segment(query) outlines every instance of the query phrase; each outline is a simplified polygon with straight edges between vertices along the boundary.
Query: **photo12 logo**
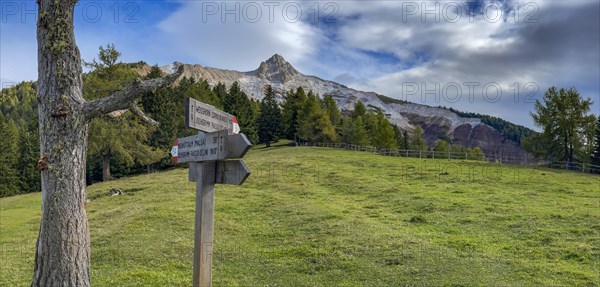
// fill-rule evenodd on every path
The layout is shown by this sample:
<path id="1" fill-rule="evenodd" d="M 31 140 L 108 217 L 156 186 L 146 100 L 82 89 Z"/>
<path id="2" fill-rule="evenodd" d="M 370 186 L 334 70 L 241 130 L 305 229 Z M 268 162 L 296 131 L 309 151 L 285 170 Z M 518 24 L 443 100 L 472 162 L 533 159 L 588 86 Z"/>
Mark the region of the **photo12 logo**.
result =
<path id="1" fill-rule="evenodd" d="M 286 22 L 293 23 L 301 21 L 329 23 L 337 22 L 336 15 L 340 9 L 336 2 L 296 2 L 280 1 L 256 2 L 234 1 L 223 1 L 221 2 L 202 2 L 201 13 L 202 22 L 207 23 L 210 21 L 219 21 L 223 23 L 229 22 L 238 23 L 242 22 L 255 23 L 266 20 L 271 23 L 282 20 Z"/>
<path id="2" fill-rule="evenodd" d="M 111 21 L 115 23 L 139 23 L 138 15 L 140 11 L 140 7 L 137 2 L 129 1 L 79 1 L 75 7 L 75 17 L 89 23 L 96 23 L 100 21 Z M 24 23 L 37 21 L 38 13 L 38 7 L 34 1 L 2 1 L 0 5 L 1 23 L 15 22 Z"/>
<path id="3" fill-rule="evenodd" d="M 503 4 L 498 1 L 493 1 L 482 3 L 477 7 L 469 7 L 469 3 L 463 2 L 441 1 L 408 1 L 401 4 L 401 15 L 403 23 L 412 22 L 422 22 L 420 23 L 432 22 L 436 23 L 445 22 L 455 23 L 466 20 L 470 23 L 474 23 L 476 19 L 481 19 L 489 23 L 497 23 L 503 21 L 511 21 L 515 23 L 538 23 L 537 14 L 539 10 L 538 4 L 534 2 L 512 2 Z"/>
<path id="4" fill-rule="evenodd" d="M 502 85 L 496 82 L 489 82 L 485 83 L 477 82 L 450 82 L 443 84 L 439 82 L 403 82 L 401 85 L 401 100 L 415 102 L 420 101 L 425 104 L 433 98 L 435 103 L 447 102 L 448 103 L 455 103 L 466 100 L 470 103 L 474 103 L 477 98 L 481 98 L 484 102 L 491 103 L 495 103 L 500 102 L 503 98 L 508 96 L 512 97 L 515 103 L 535 103 L 540 88 L 538 84 L 533 82 L 521 83 L 515 82 L 510 85 Z"/>

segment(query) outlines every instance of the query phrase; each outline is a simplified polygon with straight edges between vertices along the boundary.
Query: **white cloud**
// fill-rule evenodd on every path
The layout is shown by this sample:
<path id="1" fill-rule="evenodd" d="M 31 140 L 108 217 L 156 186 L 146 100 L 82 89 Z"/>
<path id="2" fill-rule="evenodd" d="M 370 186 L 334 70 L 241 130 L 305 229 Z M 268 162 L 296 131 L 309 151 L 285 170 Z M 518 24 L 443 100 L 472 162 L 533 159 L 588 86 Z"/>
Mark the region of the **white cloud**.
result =
<path id="1" fill-rule="evenodd" d="M 369 2 L 369 8 L 360 10 L 362 6 L 355 2 L 344 2 L 340 4 L 340 13 L 343 20 L 337 32 L 344 50 L 362 50 L 383 54 L 393 54 L 401 62 L 411 64 L 407 67 L 373 77 L 367 82 L 345 83 L 350 86 L 365 90 L 372 90 L 392 97 L 401 98 L 406 90 L 406 84 L 417 83 L 420 88 L 434 89 L 439 83 L 438 94 L 443 93 L 443 87 L 455 83 L 462 85 L 463 95 L 458 103 L 447 100 L 436 101 L 429 95 L 425 104 L 452 106 L 463 110 L 497 115 L 519 123 L 531 126 L 531 120 L 528 114 L 533 105 L 530 101 L 522 102 L 531 90 L 523 90 L 530 81 L 539 87 L 535 99 L 541 99 L 544 91 L 551 85 L 578 87 L 584 97 L 590 97 L 598 101 L 599 88 L 597 80 L 599 76 L 598 3 L 583 1 L 574 5 L 534 2 L 527 6 L 507 3 L 505 8 L 519 7 L 520 10 L 503 10 L 504 19 L 495 22 L 493 12 L 488 15 L 468 15 L 464 9 L 459 21 L 450 21 L 459 15 L 449 10 L 444 13 L 443 6 L 454 2 L 441 2 L 441 7 L 436 10 L 441 21 L 436 22 L 431 14 L 424 22 L 421 2 Z M 503 93 L 500 101 L 490 101 L 481 87 L 496 83 L 501 87 Z M 476 92 L 474 101 L 470 100 L 465 82 L 476 82 L 480 85 Z M 419 12 L 407 16 L 406 3 L 419 4 Z M 356 70 L 342 79 L 350 80 L 361 77 L 360 62 Z M 420 93 L 407 100 L 421 102 Z M 519 101 L 515 101 L 516 82 L 519 88 Z M 432 11 L 434 2 L 423 2 Z M 374 67 L 362 66 L 368 71 Z"/>
<path id="2" fill-rule="evenodd" d="M 183 1 L 179 9 L 158 25 L 169 41 L 169 48 L 203 64 L 218 67 L 246 71 L 256 69 L 259 63 L 276 53 L 283 55 L 288 61 L 301 67 L 307 61 L 318 51 L 318 46 L 322 38 L 318 29 L 301 21 L 294 22 L 295 18 L 293 7 L 288 9 L 288 13 L 284 18 L 283 11 L 285 5 L 281 4 L 271 10 L 261 2 L 213 2 Z M 236 6 L 238 10 L 232 14 L 225 14 L 224 9 L 234 9 Z M 253 3 L 252 6 L 244 6 L 248 3 Z"/>
<path id="3" fill-rule="evenodd" d="M 512 9 L 520 2 L 519 10 L 504 9 L 505 20 L 493 21 L 480 14 L 467 15 L 466 2 L 438 1 L 369 1 L 368 5 L 361 1 L 334 1 L 337 23 L 327 25 L 322 22 L 329 11 L 320 10 L 318 22 L 314 22 L 315 3 L 322 9 L 326 6 L 322 2 L 247 2 L 219 1 L 215 2 L 185 1 L 178 2 L 179 7 L 157 24 L 152 17 L 139 15 L 142 22 L 138 24 L 108 26 L 104 24 L 75 26 L 82 57 L 88 60 L 97 54 L 97 45 L 115 43 L 124 56 L 123 60 L 164 64 L 176 60 L 216 67 L 246 71 L 256 69 L 261 62 L 278 52 L 302 72 L 340 81 L 349 86 L 398 98 L 402 98 L 403 82 L 423 83 L 428 87 L 453 83 L 478 82 L 482 86 L 488 83 L 497 83 L 504 89 L 503 101 L 492 103 L 482 101 L 483 92 L 477 94 L 478 101 L 456 103 L 428 101 L 430 105 L 448 105 L 468 111 L 491 113 L 527 125 L 531 124 L 528 114 L 532 103 L 514 103 L 511 87 L 516 81 L 522 86 L 531 81 L 539 86 L 538 99 L 548 86 L 577 87 L 584 97 L 590 97 L 600 105 L 600 35 L 598 3 L 591 1 L 515 1 L 506 2 L 488 1 L 483 4 L 500 3 Z M 35 21 L 24 23 L 3 23 L 1 27 L 1 80 L 35 80 L 37 76 Z M 436 22 L 431 14 L 423 21 L 423 8 L 431 9 L 435 2 L 442 6 L 436 10 L 441 21 Z M 230 8 L 239 5 L 236 23 L 234 14 L 223 14 L 223 4 Z M 295 21 L 295 3 L 300 3 L 303 16 L 302 21 Z M 451 9 L 444 10 L 444 5 L 461 7 L 462 15 Z M 420 11 L 409 13 L 408 6 L 415 3 Z M 139 11 L 154 12 L 149 5 Z M 216 8 L 216 13 L 208 13 L 207 8 Z M 277 4 L 271 14 L 268 7 Z M 260 10 L 260 17 L 256 18 L 256 8 Z M 459 14 L 461 20 L 452 22 Z M 528 93 L 522 91 L 521 99 Z"/>

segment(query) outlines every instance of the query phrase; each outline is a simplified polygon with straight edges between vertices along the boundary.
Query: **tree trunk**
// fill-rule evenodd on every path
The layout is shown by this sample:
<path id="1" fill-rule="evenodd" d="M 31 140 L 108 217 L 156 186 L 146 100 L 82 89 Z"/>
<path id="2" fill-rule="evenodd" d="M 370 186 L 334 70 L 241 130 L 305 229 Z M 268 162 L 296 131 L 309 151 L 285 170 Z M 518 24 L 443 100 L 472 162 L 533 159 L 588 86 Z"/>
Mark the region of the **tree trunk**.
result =
<path id="1" fill-rule="evenodd" d="M 76 1 L 62 1 L 38 0 L 39 13 L 37 27 L 38 53 L 38 87 L 37 94 L 39 113 L 39 129 L 41 160 L 45 164 L 40 165 L 42 186 L 42 211 L 40 228 L 38 237 L 32 286 L 90 286 L 90 242 L 86 212 L 85 176 L 88 122 L 83 112 L 82 84 L 80 54 L 75 42 L 73 30 L 73 12 Z"/>
<path id="2" fill-rule="evenodd" d="M 111 96 L 87 103 L 82 97 L 82 72 L 80 54 L 75 42 L 73 24 L 73 13 L 77 0 L 38 0 L 37 40 L 38 44 L 38 80 L 37 97 L 39 113 L 39 132 L 41 157 L 37 166 L 41 172 L 42 200 L 42 214 L 36 249 L 32 286 L 90 286 L 90 240 L 85 205 L 86 200 L 85 185 L 86 155 L 88 140 L 88 124 L 90 119 L 115 111 L 129 109 L 134 114 L 148 124 L 157 124 L 147 116 L 136 106 L 140 95 L 150 93 L 158 88 L 172 83 L 182 75 L 183 71 L 182 67 L 174 74 L 167 77 L 136 82 Z"/>
<path id="3" fill-rule="evenodd" d="M 110 165 L 111 155 L 109 154 L 104 154 L 106 155 L 102 155 L 103 177 L 103 181 L 108 181 L 113 179 L 111 175 L 110 169 Z"/>

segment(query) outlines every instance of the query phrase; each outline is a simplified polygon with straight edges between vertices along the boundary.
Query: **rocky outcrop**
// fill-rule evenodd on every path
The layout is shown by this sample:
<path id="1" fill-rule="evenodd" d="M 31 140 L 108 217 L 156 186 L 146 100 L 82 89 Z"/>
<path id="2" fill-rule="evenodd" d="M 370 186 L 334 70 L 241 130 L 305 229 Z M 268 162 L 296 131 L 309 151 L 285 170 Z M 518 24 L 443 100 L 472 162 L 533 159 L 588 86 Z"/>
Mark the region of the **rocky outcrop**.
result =
<path id="1" fill-rule="evenodd" d="M 300 74 L 296 69 L 281 56 L 276 54 L 266 61 L 261 63 L 258 69 L 247 74 L 256 76 L 264 80 L 272 82 L 276 82 L 284 84 L 294 79 L 294 77 Z"/>

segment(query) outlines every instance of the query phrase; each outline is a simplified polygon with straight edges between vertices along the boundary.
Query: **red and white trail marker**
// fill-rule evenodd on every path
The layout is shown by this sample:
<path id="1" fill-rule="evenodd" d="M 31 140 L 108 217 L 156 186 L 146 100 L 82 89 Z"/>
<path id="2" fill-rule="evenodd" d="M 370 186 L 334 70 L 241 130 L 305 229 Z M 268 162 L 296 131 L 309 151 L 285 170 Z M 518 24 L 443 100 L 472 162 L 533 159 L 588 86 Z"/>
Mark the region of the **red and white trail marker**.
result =
<path id="1" fill-rule="evenodd" d="M 177 163 L 178 161 L 178 149 L 179 141 L 177 138 L 174 142 L 170 153 L 172 157 L 174 163 Z"/>
<path id="2" fill-rule="evenodd" d="M 235 134 L 239 134 L 240 131 L 240 127 L 238 123 L 237 118 L 235 115 L 233 118 L 233 124 L 232 133 Z"/>

